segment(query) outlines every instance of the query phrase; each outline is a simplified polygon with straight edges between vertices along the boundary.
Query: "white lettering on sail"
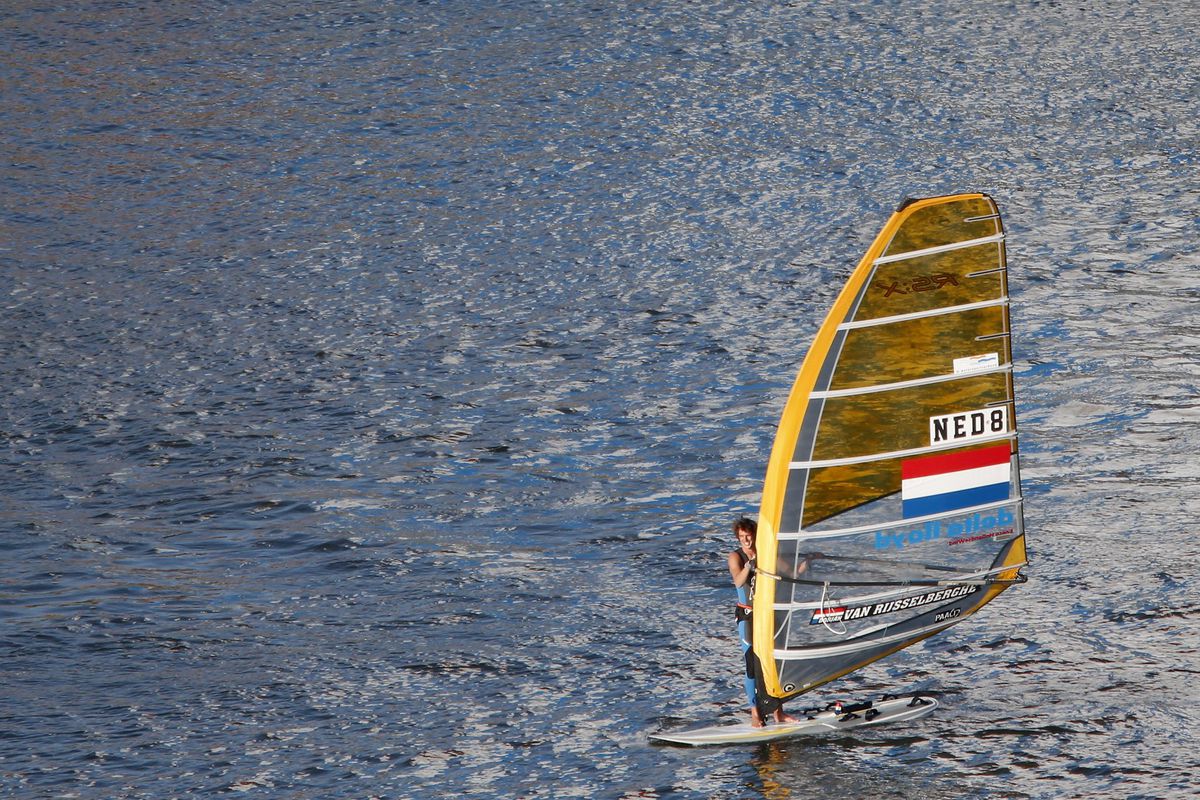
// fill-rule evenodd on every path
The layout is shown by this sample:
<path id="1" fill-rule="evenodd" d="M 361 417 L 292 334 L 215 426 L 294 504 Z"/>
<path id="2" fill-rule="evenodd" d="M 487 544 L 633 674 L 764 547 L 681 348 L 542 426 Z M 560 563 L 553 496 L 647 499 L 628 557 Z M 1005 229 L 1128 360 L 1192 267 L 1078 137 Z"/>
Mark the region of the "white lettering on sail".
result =
<path id="1" fill-rule="evenodd" d="M 815 610 L 810 620 L 810 625 L 851 621 L 918 608 L 926 605 L 957 600 L 977 593 L 981 587 L 974 585 L 957 585 L 915 596 L 863 606 L 826 608 Z M 963 612 L 961 608 L 939 614 L 935 621 L 939 622 L 945 619 L 959 616 Z"/>
<path id="2" fill-rule="evenodd" d="M 930 441 L 934 445 L 946 442 L 966 441 L 1007 432 L 1008 428 L 1007 406 L 999 406 L 992 408 L 929 417 Z"/>

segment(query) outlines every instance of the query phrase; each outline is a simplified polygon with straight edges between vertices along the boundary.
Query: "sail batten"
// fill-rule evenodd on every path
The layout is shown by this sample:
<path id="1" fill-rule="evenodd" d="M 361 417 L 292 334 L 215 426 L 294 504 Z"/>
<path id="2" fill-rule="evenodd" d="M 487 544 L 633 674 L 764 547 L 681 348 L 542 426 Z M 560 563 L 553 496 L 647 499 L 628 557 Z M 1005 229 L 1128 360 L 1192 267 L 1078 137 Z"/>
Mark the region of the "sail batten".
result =
<path id="1" fill-rule="evenodd" d="M 759 572 L 753 599 L 753 647 L 761 668 L 761 692 L 781 698 L 805 692 L 953 626 L 1020 580 L 1026 559 L 1015 412 L 1005 235 L 998 208 L 986 194 L 964 194 L 908 202 L 892 215 L 849 277 L 818 331 L 796 377 L 777 432 L 764 483 L 757 544 Z"/>
<path id="2" fill-rule="evenodd" d="M 857 465 L 878 461 L 938 452 L 954 449 L 962 445 L 954 443 L 940 444 L 916 448 L 865 454 L 860 456 L 837 459 L 814 460 L 801 462 L 789 462 L 789 468 L 795 470 L 803 470 L 826 467 Z M 1018 435 L 1014 432 L 984 436 L 979 438 L 974 443 L 994 442 L 1004 440 L 1015 440 Z M 1004 401 L 1003 406 L 1012 401 Z"/>
<path id="3" fill-rule="evenodd" d="M 1003 570 L 988 570 L 987 572 L 960 576 L 942 581 L 930 581 L 917 584 L 901 584 L 902 588 L 865 595 L 852 596 L 841 598 L 839 602 L 845 604 L 862 604 L 876 602 L 882 600 L 898 599 L 912 595 L 914 587 L 923 589 L 932 586 L 990 585 L 995 582 L 987 579 Z M 790 603 L 776 603 L 774 607 L 775 611 L 784 611 L 791 612 L 807 610 L 823 610 L 830 607 L 830 603 L 816 602 Z M 1027 566 L 1023 563 L 1015 566 Z M 1012 567 L 1004 567 L 1005 571 Z"/>
<path id="4" fill-rule="evenodd" d="M 815 391 L 810 394 L 810 398 L 821 399 L 845 397 L 891 391 L 928 385 L 950 381 L 981 375 L 991 374 L 1008 373 L 1012 371 L 1012 364 L 1004 364 L 999 366 L 965 372 L 945 374 L 924 378 L 843 389 L 820 391 Z"/>
<path id="5" fill-rule="evenodd" d="M 879 318 L 867 319 L 844 323 L 838 327 L 838 331 L 845 331 L 892 324 L 931 317 L 953 314 L 980 309 L 1007 306 L 1008 298 L 1004 297 L 991 300 L 955 306 L 940 307 L 918 312 Z"/>
<path id="6" fill-rule="evenodd" d="M 874 264 L 878 265 L 938 254 L 960 249 L 974 247 L 1004 241 L 1005 237 L 1002 233 L 995 235 L 967 241 L 933 247 L 885 256 L 875 259 Z"/>
<path id="7" fill-rule="evenodd" d="M 809 529 L 793 532 L 778 532 L 777 537 L 778 541 L 794 540 L 799 541 L 831 538 L 861 533 L 905 527 L 932 521 L 936 521 L 963 514 L 974 513 L 981 513 L 1012 505 L 1020 506 L 1023 502 L 1020 498 L 1014 500 L 1003 500 L 972 506 L 949 513 L 939 513 L 916 517 L 897 519 L 853 527 L 824 530 L 813 530 Z"/>

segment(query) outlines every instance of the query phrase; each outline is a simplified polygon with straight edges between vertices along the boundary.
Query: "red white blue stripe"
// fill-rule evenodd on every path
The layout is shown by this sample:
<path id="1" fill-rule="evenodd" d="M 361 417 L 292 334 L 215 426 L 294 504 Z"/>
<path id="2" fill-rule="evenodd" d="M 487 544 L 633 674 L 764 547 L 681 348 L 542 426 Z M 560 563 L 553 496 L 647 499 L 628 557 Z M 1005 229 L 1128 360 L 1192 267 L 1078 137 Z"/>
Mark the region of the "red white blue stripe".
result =
<path id="1" fill-rule="evenodd" d="M 905 518 L 935 514 L 1006 499 L 1010 497 L 1011 463 L 1010 445 L 1006 443 L 977 450 L 940 454 L 910 460 L 902 462 L 902 513 Z"/>

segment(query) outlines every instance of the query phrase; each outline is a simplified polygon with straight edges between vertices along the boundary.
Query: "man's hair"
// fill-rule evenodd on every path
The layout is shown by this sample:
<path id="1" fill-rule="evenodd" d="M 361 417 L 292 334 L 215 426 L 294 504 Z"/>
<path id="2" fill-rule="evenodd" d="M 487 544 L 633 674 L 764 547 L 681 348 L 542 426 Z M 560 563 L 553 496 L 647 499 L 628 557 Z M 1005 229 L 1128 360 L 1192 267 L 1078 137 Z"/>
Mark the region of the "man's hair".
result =
<path id="1" fill-rule="evenodd" d="M 733 531 L 735 535 L 741 530 L 747 530 L 753 535 L 757 535 L 757 525 L 756 521 L 746 516 L 741 516 L 733 522 Z"/>

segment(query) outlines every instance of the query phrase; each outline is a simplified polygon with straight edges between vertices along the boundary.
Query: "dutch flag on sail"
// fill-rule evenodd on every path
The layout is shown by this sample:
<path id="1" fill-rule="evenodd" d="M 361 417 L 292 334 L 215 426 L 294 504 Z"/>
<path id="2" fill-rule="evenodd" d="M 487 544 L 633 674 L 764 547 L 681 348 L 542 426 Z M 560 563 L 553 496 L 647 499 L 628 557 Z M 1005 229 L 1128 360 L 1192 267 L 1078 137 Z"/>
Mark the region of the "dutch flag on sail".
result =
<path id="1" fill-rule="evenodd" d="M 934 455 L 902 462 L 902 513 L 905 518 L 939 513 L 1010 498 L 1011 458 L 1010 446 L 1006 443 L 977 450 Z"/>

